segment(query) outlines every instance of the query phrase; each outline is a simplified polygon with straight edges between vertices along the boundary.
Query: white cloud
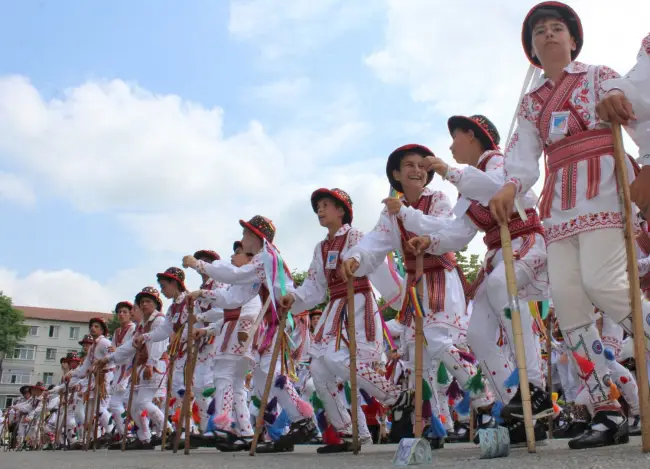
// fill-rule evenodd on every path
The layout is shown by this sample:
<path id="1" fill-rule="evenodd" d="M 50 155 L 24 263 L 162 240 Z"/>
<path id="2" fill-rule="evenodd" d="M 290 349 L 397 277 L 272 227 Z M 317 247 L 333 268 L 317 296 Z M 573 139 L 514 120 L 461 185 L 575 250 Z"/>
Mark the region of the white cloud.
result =
<path id="1" fill-rule="evenodd" d="M 245 91 L 245 99 L 250 100 L 262 101 L 265 104 L 271 104 L 284 107 L 291 107 L 297 105 L 299 100 L 301 100 L 310 89 L 311 82 L 309 78 L 302 77 L 296 78 L 286 78 L 262 85 L 249 88 Z"/>
<path id="2" fill-rule="evenodd" d="M 384 0 L 324 0 L 296 1 L 289 4 L 283 0 L 231 0 L 229 27 L 230 34 L 237 39 L 251 42 L 258 46 L 264 59 L 280 59 L 292 55 L 299 55 L 312 52 L 343 34 L 369 22 L 384 6 Z"/>
<path id="3" fill-rule="evenodd" d="M 24 180 L 16 175 L 0 171 L 0 200 L 5 200 L 9 202 L 18 204 L 24 207 L 30 207 L 34 205 L 36 201 L 36 195 L 30 185 Z"/>

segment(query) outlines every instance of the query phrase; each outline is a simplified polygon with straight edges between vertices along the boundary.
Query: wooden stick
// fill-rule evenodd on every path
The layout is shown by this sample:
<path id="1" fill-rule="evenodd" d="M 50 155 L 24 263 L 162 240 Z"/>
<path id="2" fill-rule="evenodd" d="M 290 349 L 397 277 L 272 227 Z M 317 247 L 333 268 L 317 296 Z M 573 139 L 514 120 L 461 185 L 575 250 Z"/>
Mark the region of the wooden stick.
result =
<path id="1" fill-rule="evenodd" d="M 475 434 L 476 413 L 475 409 L 471 408 L 470 409 L 470 413 L 469 418 L 470 416 L 469 429 L 469 442 L 473 442 Z"/>
<path id="2" fill-rule="evenodd" d="M 552 353 L 552 342 L 553 322 L 553 318 L 549 310 L 547 320 L 547 335 L 546 339 L 547 359 L 547 382 L 548 386 L 549 398 L 551 401 L 551 406 L 553 406 L 553 396 L 552 398 L 553 391 L 552 368 L 552 363 L 551 359 Z M 553 440 L 553 416 L 550 416 L 548 420 L 548 438 Z"/>
<path id="3" fill-rule="evenodd" d="M 192 329 L 194 318 L 193 311 L 191 310 L 188 301 L 187 306 L 188 312 L 186 346 L 186 352 L 184 372 L 185 392 L 183 399 L 179 421 L 174 441 L 173 452 L 176 453 L 180 444 L 181 434 L 179 430 L 185 427 L 185 447 L 189 445 L 190 438 L 189 436 L 190 432 L 187 415 L 191 404 L 191 376 L 188 376 L 191 369 L 191 355 L 193 342 Z"/>
<path id="4" fill-rule="evenodd" d="M 130 384 L 129 397 L 127 405 L 126 414 L 124 421 L 124 434 L 122 435 L 121 446 L 121 450 L 123 453 L 126 449 L 126 442 L 128 430 L 128 425 L 130 420 L 131 420 L 134 392 L 137 380 L 137 350 L 132 362 L 132 366 L 130 380 Z M 162 432 L 166 432 L 166 420 L 163 426 Z M 146 347 L 146 343 L 141 346 Z"/>
<path id="5" fill-rule="evenodd" d="M 69 401 L 73 399 L 74 395 L 74 390 L 69 396 L 68 394 L 69 388 L 69 384 L 66 380 L 65 387 L 64 396 L 65 396 L 64 419 L 63 427 L 64 431 L 63 444 L 64 451 L 67 451 L 69 444 L 67 429 L 67 419 L 68 407 Z"/>
<path id="6" fill-rule="evenodd" d="M 193 349 L 189 366 L 190 366 L 189 374 L 190 376 L 190 389 L 192 389 L 193 383 L 193 379 L 198 353 L 200 342 L 196 341 L 193 346 Z M 190 403 L 188 406 L 186 417 L 186 425 L 189 429 L 191 422 L 190 420 L 192 415 L 192 407 L 193 395 L 190 398 Z M 191 440 L 188 440 L 188 433 L 186 430 L 186 439 L 185 443 L 184 454 L 189 455 L 190 453 L 190 446 Z"/>
<path id="7" fill-rule="evenodd" d="M 249 453 L 250 456 L 254 456 L 260 435 L 263 423 L 264 410 L 267 406 L 275 372 L 276 366 L 282 343 L 282 337 L 286 324 L 286 318 L 287 314 L 280 314 L 280 317 L 275 341 L 264 390 L 260 404 L 259 412 L 256 421 L 255 430 Z"/>
<path id="8" fill-rule="evenodd" d="M 84 451 L 87 451 L 88 445 L 88 436 L 90 424 L 89 419 L 90 413 L 91 391 L 91 387 L 93 375 L 92 370 L 88 374 L 88 382 L 86 394 L 85 413 L 84 427 L 83 440 L 83 445 Z"/>
<path id="9" fill-rule="evenodd" d="M 167 429 L 169 414 L 169 408 L 173 383 L 173 375 L 175 364 L 175 357 L 171 354 L 167 370 L 167 385 L 165 401 L 164 410 L 164 416 L 163 425 L 164 427 L 162 431 L 161 451 L 165 452 L 167 440 Z"/>
<path id="10" fill-rule="evenodd" d="M 351 413 L 353 441 L 353 454 L 358 455 L 360 450 L 358 422 L 358 395 L 357 372 L 357 364 L 356 355 L 357 351 L 356 340 L 355 307 L 355 302 L 354 277 L 350 277 L 347 282 L 347 328 L 349 352 L 351 399 Z"/>
<path id="11" fill-rule="evenodd" d="M 44 423 L 45 419 L 45 415 L 47 411 L 47 404 L 45 396 L 43 394 L 42 399 L 42 408 L 37 429 L 37 436 L 35 439 L 36 449 L 41 450 L 42 448 Z"/>
<path id="12" fill-rule="evenodd" d="M 632 314 L 632 322 L 634 338 L 635 360 L 638 386 L 642 429 L 642 449 L 644 453 L 650 452 L 650 390 L 648 386 L 648 373 L 646 365 L 646 338 L 643 325 L 643 318 L 640 294 L 640 282 L 636 254 L 636 240 L 634 235 L 633 216 L 626 160 L 627 156 L 624 149 L 620 125 L 615 122 L 612 126 L 614 145 L 615 166 L 619 189 L 619 195 L 623 206 L 624 226 L 624 232 L 627 262 L 627 270 L 630 288 L 630 299 Z"/>
<path id="13" fill-rule="evenodd" d="M 422 381 L 423 379 L 423 347 L 424 343 L 423 322 L 423 317 L 420 317 L 415 311 L 415 305 L 413 305 L 414 310 L 415 328 L 415 424 L 413 432 L 415 438 L 421 438 L 423 430 L 422 419 L 423 393 Z M 415 276 L 417 280 L 416 290 L 418 298 L 423 302 L 423 278 L 423 255 L 421 254 L 416 257 L 416 269 Z"/>
<path id="14" fill-rule="evenodd" d="M 514 259 L 510 232 L 507 224 L 500 225 L 500 233 L 502 248 L 502 252 L 506 275 L 509 304 L 511 312 L 511 324 L 513 331 L 516 358 L 519 376 L 527 444 L 529 453 L 536 453 L 536 448 L 529 384 L 527 373 L 526 360 L 520 311 L 519 306 L 518 290 L 514 266 Z"/>
<path id="15" fill-rule="evenodd" d="M 52 444 L 55 449 L 58 447 L 58 436 L 60 431 L 61 411 L 62 402 L 61 398 L 60 398 L 57 410 L 57 416 L 56 420 L 54 436 L 54 440 Z"/>
<path id="16" fill-rule="evenodd" d="M 99 424 L 100 408 L 101 396 L 100 396 L 102 388 L 104 387 L 104 379 L 105 377 L 102 369 L 98 368 L 96 374 L 96 390 L 95 411 L 95 415 L 93 429 L 93 451 L 96 451 L 97 445 L 97 436 Z"/>
<path id="17" fill-rule="evenodd" d="M 244 344 L 243 349 L 244 351 L 248 350 L 252 343 L 254 338 L 256 335 L 260 325 L 270 305 L 271 299 L 271 295 L 269 295 L 266 300 L 262 308 L 249 332 L 249 336 Z"/>

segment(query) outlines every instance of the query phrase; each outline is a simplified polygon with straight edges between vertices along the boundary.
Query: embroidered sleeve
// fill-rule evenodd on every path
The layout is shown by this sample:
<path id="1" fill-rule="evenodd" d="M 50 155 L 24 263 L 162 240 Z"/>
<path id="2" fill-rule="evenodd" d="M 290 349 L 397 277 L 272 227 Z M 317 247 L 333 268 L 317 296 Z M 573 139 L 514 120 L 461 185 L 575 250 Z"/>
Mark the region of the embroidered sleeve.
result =
<path id="1" fill-rule="evenodd" d="M 148 355 L 147 366 L 156 366 L 162 355 L 166 351 L 167 347 L 167 341 L 159 341 L 145 344 L 148 350 Z M 166 323 L 166 318 L 158 317 L 153 320 L 152 326 L 152 331 L 156 332 L 155 331 L 161 328 L 163 328 Z"/>
<path id="2" fill-rule="evenodd" d="M 377 269 L 384 261 L 388 253 L 400 249 L 400 241 L 399 234 L 395 232 L 393 227 L 396 226 L 395 217 L 389 215 L 385 208 L 381 214 L 378 222 L 373 230 L 363 236 L 356 245 L 349 249 L 344 255 L 344 260 L 354 258 L 359 261 L 359 267 L 354 275 L 358 277 L 366 276 Z"/>
<path id="3" fill-rule="evenodd" d="M 322 260 L 321 247 L 321 243 L 318 243 L 315 248 L 312 260 L 306 277 L 302 285 L 298 287 L 287 286 L 288 293 L 295 297 L 295 301 L 292 310 L 297 311 L 302 311 L 310 309 L 324 301 L 327 293 L 327 285 Z"/>
<path id="4" fill-rule="evenodd" d="M 458 185 L 463 175 L 463 170 L 461 169 L 449 166 L 446 174 L 445 175 L 445 179 L 455 185 Z"/>
<path id="5" fill-rule="evenodd" d="M 169 338 L 173 331 L 173 320 L 169 313 L 170 307 L 167 313 L 164 318 L 156 318 L 156 322 L 160 320 L 160 325 L 156 329 L 152 329 L 150 333 L 143 334 L 144 342 L 158 342 L 163 341 Z"/>
<path id="6" fill-rule="evenodd" d="M 489 204 L 490 199 L 499 191 L 505 182 L 504 157 L 499 154 L 494 154 L 488 161 L 485 173 L 477 168 L 470 166 L 466 167 L 463 171 L 464 175 L 461 183 L 457 185 L 458 190 L 461 194 L 469 199 L 474 200 L 485 206 Z"/>
<path id="7" fill-rule="evenodd" d="M 136 350 L 133 346 L 131 340 L 126 341 L 120 346 L 112 353 L 108 355 L 108 359 L 109 363 L 124 364 L 130 361 L 135 354 Z"/>
<path id="8" fill-rule="evenodd" d="M 473 238 L 476 234 L 478 230 L 466 215 L 459 218 L 442 218 L 424 214 L 420 211 L 407 206 L 409 214 L 405 219 L 404 224 L 407 230 L 419 235 L 428 235 L 431 240 L 431 244 L 426 253 L 437 255 L 441 255 L 447 252 L 455 252 L 465 247 Z"/>
<path id="9" fill-rule="evenodd" d="M 197 266 L 197 271 L 208 276 L 217 281 L 232 285 L 241 284 L 250 284 L 258 282 L 264 282 L 266 277 L 264 273 L 264 268 L 259 254 L 254 257 L 250 263 L 240 267 L 234 266 L 229 262 L 219 260 L 209 263 L 199 260 Z"/>
<path id="10" fill-rule="evenodd" d="M 638 264 L 639 276 L 643 276 L 647 275 L 650 271 L 650 257 L 646 257 L 648 258 L 640 259 L 638 260 Z"/>
<path id="11" fill-rule="evenodd" d="M 534 122 L 531 118 L 531 114 L 529 109 L 530 103 L 528 102 L 531 98 L 524 95 L 517 118 L 517 126 L 515 131 L 507 146 L 504 162 L 506 183 L 513 183 L 517 188 L 519 194 L 528 192 L 540 177 L 539 164 L 539 158 L 542 153 L 543 147 L 543 143 Z"/>
<path id="12" fill-rule="evenodd" d="M 246 285 L 233 285 L 230 289 L 211 290 L 211 298 L 216 308 L 231 309 L 237 308 L 249 301 L 259 293 L 260 283 L 259 282 Z"/>
<path id="13" fill-rule="evenodd" d="M 620 78 L 620 74 L 609 67 L 605 66 L 598 66 L 596 72 L 596 80 L 595 87 L 597 95 L 597 100 L 600 101 L 609 90 L 604 87 L 603 84 L 606 81 Z"/>
<path id="14" fill-rule="evenodd" d="M 429 211 L 429 215 L 433 216 L 442 217 L 451 217 L 451 213 L 452 207 L 449 199 L 446 194 L 441 191 L 433 191 L 432 202 Z"/>

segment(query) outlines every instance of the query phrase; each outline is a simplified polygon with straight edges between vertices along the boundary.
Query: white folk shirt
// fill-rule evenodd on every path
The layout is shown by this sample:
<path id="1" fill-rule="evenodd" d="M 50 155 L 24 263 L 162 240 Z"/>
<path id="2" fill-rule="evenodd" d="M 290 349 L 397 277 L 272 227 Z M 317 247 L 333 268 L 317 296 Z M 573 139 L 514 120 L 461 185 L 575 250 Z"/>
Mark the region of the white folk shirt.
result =
<path id="1" fill-rule="evenodd" d="M 136 326 L 134 322 L 129 322 L 126 326 L 117 328 L 113 334 L 111 341 L 112 348 L 116 349 L 123 345 L 124 343 L 131 342 L 136 329 Z M 117 369 L 115 374 L 114 374 L 112 386 L 113 392 L 120 391 L 125 391 L 128 380 L 127 371 L 129 365 L 123 364 Z"/>
<path id="2" fill-rule="evenodd" d="M 631 102 L 635 113 L 637 117 L 637 121 L 631 121 L 628 131 L 630 135 L 634 134 L 634 139 L 639 146 L 639 161 L 641 165 L 650 165 L 650 33 L 643 40 L 637 58 L 636 64 L 625 77 L 617 79 L 606 80 L 603 84 L 603 89 L 608 91 L 612 89 L 619 89 L 623 91 Z"/>
<path id="3" fill-rule="evenodd" d="M 549 217 L 545 218 L 544 210 L 540 203 L 540 214 L 544 220 L 547 244 L 584 232 L 606 228 L 623 228 L 623 223 L 614 169 L 614 157 L 610 154 L 605 154 L 591 161 L 581 161 L 557 170 L 554 185 L 552 176 L 545 178 L 552 198 Z M 545 144 L 555 144 L 568 137 L 556 128 L 551 132 L 551 127 L 540 130 L 538 126 L 544 106 L 536 99 L 537 93 L 548 92 L 551 96 L 544 101 L 555 103 L 553 93 L 562 83 L 555 84 L 542 76 L 533 89 L 523 97 L 517 116 L 518 124 L 505 152 L 505 167 L 509 182 L 515 183 L 519 194 L 527 193 L 540 177 L 539 158 L 545 149 Z M 606 66 L 593 66 L 573 61 L 564 69 L 567 75 L 566 80 L 579 80 L 577 85 L 568 96 L 568 102 L 576 113 L 566 119 L 570 131 L 574 122 L 582 121 L 588 130 L 608 129 L 608 124 L 600 119 L 596 112 L 596 105 L 604 96 L 603 81 L 618 78 L 619 74 Z M 633 168 L 629 160 L 627 164 L 630 182 L 634 180 Z M 548 141 L 543 141 L 542 134 L 549 134 Z M 572 133 L 579 135 L 581 131 Z M 555 119 L 550 119 L 550 125 Z"/>
<path id="4" fill-rule="evenodd" d="M 345 259 L 364 236 L 363 232 L 345 223 L 335 234 L 335 238 L 347 235 L 344 244 L 336 255 L 335 264 L 325 266 L 323 260 L 323 244 L 329 242 L 327 237 L 316 245 L 313 258 L 303 284 L 296 288 L 288 288 L 289 292 L 296 300 L 291 308 L 295 311 L 306 311 L 325 301 L 328 292 L 327 271 L 340 267 L 340 259 Z M 366 305 L 366 294 L 359 292 L 355 292 L 355 313 L 356 341 L 360 360 L 376 360 L 381 353 L 383 342 L 381 319 L 376 312 L 378 308 L 373 299 L 371 305 Z M 316 327 L 311 341 L 310 354 L 317 357 L 326 353 L 336 341 L 339 328 L 346 326 L 340 324 L 342 308 L 347 301 L 347 297 L 330 300 L 326 306 Z M 372 269 L 368 269 L 368 273 L 357 277 L 366 276 L 387 301 L 400 295 L 400 284 L 396 284 L 391 276 L 387 263 L 382 258 Z M 374 331 L 374 338 L 368 340 L 367 330 L 370 326 Z M 395 304 L 400 304 L 399 297 Z M 347 337 L 345 330 L 342 336 Z M 372 291 L 369 296 L 372 300 Z"/>
<path id="5" fill-rule="evenodd" d="M 485 165 L 485 172 L 475 167 L 470 166 L 460 169 L 450 167 L 445 178 L 455 185 L 461 196 L 454 211 L 457 218 L 433 216 L 427 215 L 411 207 L 402 206 L 400 214 L 406 229 L 420 235 L 428 235 L 432 241 L 429 251 L 437 255 L 458 251 L 466 247 L 480 230 L 467 214 L 468 200 L 474 200 L 486 208 L 491 198 L 501 189 L 505 182 L 504 159 L 503 154 L 493 151 L 487 151 L 478 159 L 477 166 Z M 513 252 L 524 253 L 517 261 L 526 272 L 530 282 L 521 288 L 519 295 L 524 300 L 543 300 L 549 296 L 548 289 L 549 283 L 546 265 L 546 245 L 543 234 L 534 234 L 534 243 L 530 244 L 526 236 L 512 239 Z M 489 250 L 483 260 L 483 268 L 490 271 L 503 261 L 501 248 Z M 523 198 L 523 208 L 528 211 L 535 209 L 537 198 L 532 190 L 528 190 Z M 477 296 L 483 294 L 484 286 L 480 286 L 476 292 Z M 521 248 L 527 243 L 524 250 Z"/>
<path id="6" fill-rule="evenodd" d="M 96 360 L 104 359 L 109 353 L 109 348 L 111 345 L 111 341 L 102 335 L 95 339 L 89 350 L 88 354 L 84 358 L 84 360 L 80 366 L 74 370 L 71 371 L 71 376 L 75 378 L 81 378 L 79 379 L 87 378 L 92 371 L 93 366 Z M 112 370 L 112 366 L 108 365 L 106 367 L 107 370 Z M 92 381 L 92 386 L 94 389 L 94 378 Z M 88 386 L 86 381 L 85 386 Z M 79 384 L 83 385 L 81 382 Z"/>
<path id="7" fill-rule="evenodd" d="M 345 259 L 355 258 L 360 264 L 354 276 L 362 276 L 370 274 L 379 268 L 385 261 L 387 254 L 394 251 L 400 251 L 404 257 L 401 234 L 396 216 L 389 215 L 385 207 L 374 229 L 363 237 L 356 246 L 352 247 L 345 255 Z M 466 311 L 465 295 L 462 283 L 456 269 L 444 271 L 445 278 L 444 307 L 442 311 L 431 311 L 429 293 L 429 287 L 435 292 L 435 285 L 429 286 L 425 276 L 424 280 L 422 304 L 424 308 L 425 317 L 423 321 L 424 329 L 441 325 L 447 326 L 453 335 L 459 336 L 465 333 L 462 318 Z M 432 200 L 428 210 L 428 215 L 451 218 L 451 205 L 447 196 L 442 191 L 433 191 L 425 187 L 420 197 L 432 196 Z M 409 331 L 407 335 L 407 342 L 415 341 L 415 321 L 410 321 Z M 432 246 L 425 253 L 436 256 Z M 400 310 L 402 303 L 397 302 L 393 308 Z"/>

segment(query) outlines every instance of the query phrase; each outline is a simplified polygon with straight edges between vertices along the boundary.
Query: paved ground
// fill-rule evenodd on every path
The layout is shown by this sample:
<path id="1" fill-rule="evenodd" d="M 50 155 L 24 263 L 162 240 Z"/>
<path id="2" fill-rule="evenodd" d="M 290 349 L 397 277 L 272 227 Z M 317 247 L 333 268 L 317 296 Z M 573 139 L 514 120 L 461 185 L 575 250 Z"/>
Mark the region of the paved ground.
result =
<path id="1" fill-rule="evenodd" d="M 95 452 L 3 452 L 0 448 L 0 469 L 86 469 L 94 467 L 105 469 L 146 469 L 150 468 L 167 469 L 183 467 L 194 469 L 214 468 L 225 469 L 284 469 L 288 468 L 313 469 L 375 469 L 392 467 L 392 458 L 397 445 L 378 445 L 364 448 L 357 457 L 351 454 L 319 456 L 315 454 L 316 446 L 299 446 L 294 453 L 250 456 L 246 453 L 221 453 L 208 449 L 195 450 L 188 456 L 180 453 L 153 451 L 125 452 L 101 450 Z M 447 445 L 443 450 L 434 452 L 434 468 L 474 469 L 489 468 L 508 469 L 512 468 L 539 469 L 568 469 L 572 468 L 589 469 L 618 469 L 634 468 L 645 469 L 650 467 L 650 454 L 642 454 L 640 438 L 634 438 L 628 445 L 582 451 L 569 451 L 565 440 L 555 440 L 544 446 L 539 446 L 537 454 L 528 454 L 526 449 L 514 449 L 508 458 L 480 460 L 478 450 L 474 445 L 466 444 Z"/>

